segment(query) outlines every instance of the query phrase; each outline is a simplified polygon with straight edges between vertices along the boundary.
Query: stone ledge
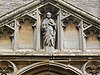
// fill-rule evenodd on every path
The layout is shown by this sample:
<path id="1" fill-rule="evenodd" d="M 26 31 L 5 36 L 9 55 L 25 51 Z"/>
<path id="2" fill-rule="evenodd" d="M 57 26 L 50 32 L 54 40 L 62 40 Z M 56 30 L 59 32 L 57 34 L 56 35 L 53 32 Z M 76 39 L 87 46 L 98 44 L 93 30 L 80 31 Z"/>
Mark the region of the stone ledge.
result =
<path id="1" fill-rule="evenodd" d="M 0 55 L 1 56 L 5 55 L 10 56 L 53 56 L 51 55 L 56 56 L 100 56 L 100 53 L 96 53 L 84 52 L 77 52 L 63 53 L 38 53 L 34 52 L 36 53 L 32 52 L 34 53 L 30 52 L 29 53 L 23 52 L 25 53 L 21 52 L 20 53 L 12 52 L 4 52 L 6 53 L 1 52 Z"/>
<path id="2" fill-rule="evenodd" d="M 52 56 L 50 55 L 59 56 L 100 56 L 100 50 L 95 50 L 97 49 L 93 50 L 85 50 L 85 51 L 77 49 L 68 49 L 60 50 L 56 49 L 51 53 L 52 52 L 49 53 L 45 51 L 47 50 L 42 49 L 38 50 L 30 49 L 19 49 L 15 51 L 11 49 L 4 49 L 0 50 L 1 51 L 0 54 L 1 55 L 9 55 L 7 56 L 12 55 L 16 55 L 14 56 L 18 55 L 22 55 L 29 56 L 27 55 L 33 56 L 31 55 L 40 56 Z"/>

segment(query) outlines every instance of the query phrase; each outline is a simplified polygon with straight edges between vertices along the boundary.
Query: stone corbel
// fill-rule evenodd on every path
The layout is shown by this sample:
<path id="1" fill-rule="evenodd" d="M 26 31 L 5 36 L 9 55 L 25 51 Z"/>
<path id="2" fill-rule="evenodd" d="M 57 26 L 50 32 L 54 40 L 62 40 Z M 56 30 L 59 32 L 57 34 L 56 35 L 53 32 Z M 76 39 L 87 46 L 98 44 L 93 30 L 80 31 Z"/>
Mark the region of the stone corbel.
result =
<path id="1" fill-rule="evenodd" d="M 61 26 L 64 28 L 66 28 L 66 24 L 65 26 L 64 24 L 61 20 Z"/>
<path id="2" fill-rule="evenodd" d="M 88 25 L 84 24 L 83 27 L 84 25 L 84 29 L 82 30 L 85 30 L 93 26 L 92 24 Z"/>
<path id="3" fill-rule="evenodd" d="M 32 25 L 33 28 L 37 28 L 36 25 L 37 27 L 37 23 L 36 23 Z"/>

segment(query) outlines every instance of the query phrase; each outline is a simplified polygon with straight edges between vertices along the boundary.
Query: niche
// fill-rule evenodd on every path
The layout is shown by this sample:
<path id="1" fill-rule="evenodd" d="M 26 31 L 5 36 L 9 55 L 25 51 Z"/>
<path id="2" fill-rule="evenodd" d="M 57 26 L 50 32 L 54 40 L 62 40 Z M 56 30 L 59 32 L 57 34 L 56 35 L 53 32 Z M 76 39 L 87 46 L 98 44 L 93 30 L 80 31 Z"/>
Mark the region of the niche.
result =
<path id="1" fill-rule="evenodd" d="M 60 10 L 52 4 L 47 4 L 43 6 L 44 7 L 39 8 L 41 15 L 40 14 L 41 22 L 41 26 L 43 21 L 47 16 L 47 13 L 50 12 L 52 16 L 51 17 L 54 21 L 56 24 L 55 28 L 57 28 L 57 12 Z M 43 44 L 43 40 L 42 29 L 41 31 L 40 38 L 41 36 L 40 41 L 40 48 L 43 49 L 44 48 Z M 55 45 L 55 48 L 57 48 L 57 29 L 55 29 L 56 31 L 55 30 L 56 33 L 54 41 Z M 40 27 L 40 29 L 41 29 L 41 28 Z"/>
<path id="2" fill-rule="evenodd" d="M 77 29 L 75 24 L 68 24 L 68 25 L 64 30 L 64 49 L 70 48 L 73 49 L 79 49 L 79 30 Z"/>
<path id="3" fill-rule="evenodd" d="M 12 37 L 14 30 L 11 29 L 5 25 L 6 26 L 1 27 L 0 30 L 0 49 L 12 49 L 12 40 L 13 38 Z"/>
<path id="4" fill-rule="evenodd" d="M 35 28 L 34 30 L 33 25 L 35 22 L 36 21 L 32 19 L 28 16 L 26 16 L 22 17 L 19 21 L 20 25 L 19 32 L 19 39 L 18 44 L 20 49 L 30 49 L 34 48 L 34 32 Z"/>
<path id="5" fill-rule="evenodd" d="M 88 49 L 100 49 L 100 40 L 95 36 L 97 35 L 92 35 L 88 37 L 87 37 L 86 41 L 87 45 L 86 44 L 87 48 Z"/>
<path id="6" fill-rule="evenodd" d="M 90 29 L 85 30 L 85 33 L 87 37 L 86 38 L 86 49 L 100 49 L 100 36 L 99 38 L 100 33 L 99 35 L 100 30 L 92 26 L 93 27 L 88 28 Z"/>
<path id="7" fill-rule="evenodd" d="M 64 31 L 63 44 L 63 48 L 66 49 L 79 49 L 79 38 L 80 40 L 79 35 L 79 30 L 78 26 L 79 22 L 78 24 L 79 21 L 75 18 L 76 17 L 70 16 L 68 17 L 63 20 L 63 26 L 64 24 L 63 28 L 64 26 L 63 31 Z"/>

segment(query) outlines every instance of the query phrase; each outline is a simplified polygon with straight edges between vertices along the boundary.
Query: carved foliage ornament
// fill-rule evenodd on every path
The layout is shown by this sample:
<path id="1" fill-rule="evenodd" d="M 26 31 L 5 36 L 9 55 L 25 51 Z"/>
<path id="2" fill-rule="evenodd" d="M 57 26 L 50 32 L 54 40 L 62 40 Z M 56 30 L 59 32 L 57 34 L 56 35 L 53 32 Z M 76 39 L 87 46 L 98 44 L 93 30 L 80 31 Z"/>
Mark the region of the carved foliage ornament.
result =
<path id="1" fill-rule="evenodd" d="M 83 70 L 84 74 L 87 75 L 100 75 L 100 62 L 96 61 L 91 61 L 89 62 L 88 62 L 84 65 Z"/>

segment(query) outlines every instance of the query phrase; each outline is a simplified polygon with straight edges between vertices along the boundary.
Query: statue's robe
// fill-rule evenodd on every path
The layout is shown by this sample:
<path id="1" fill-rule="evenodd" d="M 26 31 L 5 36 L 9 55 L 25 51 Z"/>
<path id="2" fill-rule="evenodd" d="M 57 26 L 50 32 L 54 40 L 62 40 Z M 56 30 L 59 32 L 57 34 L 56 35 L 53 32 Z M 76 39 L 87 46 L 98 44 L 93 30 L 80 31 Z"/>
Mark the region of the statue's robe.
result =
<path id="1" fill-rule="evenodd" d="M 42 27 L 43 40 L 43 44 L 45 48 L 46 46 L 50 47 L 54 47 L 55 45 L 55 41 L 54 43 L 55 39 L 56 29 L 56 25 L 53 19 L 51 18 L 49 19 L 47 18 L 43 20 Z"/>

